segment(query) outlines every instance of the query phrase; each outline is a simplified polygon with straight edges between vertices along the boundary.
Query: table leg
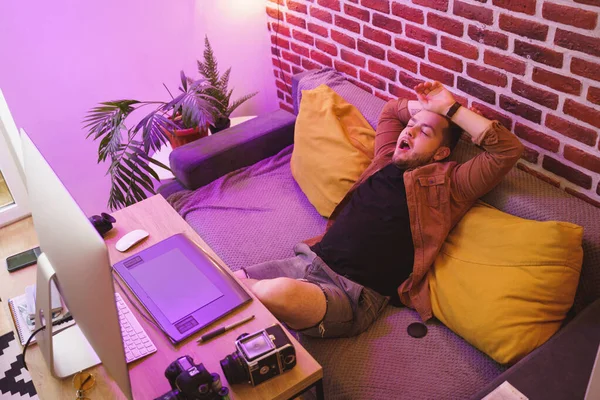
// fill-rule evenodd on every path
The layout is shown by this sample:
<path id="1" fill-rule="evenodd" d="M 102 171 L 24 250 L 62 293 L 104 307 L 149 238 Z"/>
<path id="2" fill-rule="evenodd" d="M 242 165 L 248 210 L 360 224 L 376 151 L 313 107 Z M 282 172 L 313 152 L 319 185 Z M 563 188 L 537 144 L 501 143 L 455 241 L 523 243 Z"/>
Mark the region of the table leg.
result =
<path id="1" fill-rule="evenodd" d="M 324 400 L 324 396 L 323 381 L 321 378 L 319 381 L 317 381 L 315 385 L 316 391 L 317 400 Z"/>

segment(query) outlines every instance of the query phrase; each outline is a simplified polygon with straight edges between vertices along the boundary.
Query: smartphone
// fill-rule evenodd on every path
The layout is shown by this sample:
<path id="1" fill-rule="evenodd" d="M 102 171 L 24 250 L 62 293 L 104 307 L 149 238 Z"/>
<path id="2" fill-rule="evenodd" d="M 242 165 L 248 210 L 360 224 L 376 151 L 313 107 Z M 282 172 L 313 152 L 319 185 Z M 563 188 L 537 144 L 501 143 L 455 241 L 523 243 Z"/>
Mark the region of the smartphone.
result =
<path id="1" fill-rule="evenodd" d="M 20 269 L 37 263 L 37 259 L 41 252 L 40 247 L 38 247 L 10 256 L 6 260 L 8 272 L 13 272 Z"/>

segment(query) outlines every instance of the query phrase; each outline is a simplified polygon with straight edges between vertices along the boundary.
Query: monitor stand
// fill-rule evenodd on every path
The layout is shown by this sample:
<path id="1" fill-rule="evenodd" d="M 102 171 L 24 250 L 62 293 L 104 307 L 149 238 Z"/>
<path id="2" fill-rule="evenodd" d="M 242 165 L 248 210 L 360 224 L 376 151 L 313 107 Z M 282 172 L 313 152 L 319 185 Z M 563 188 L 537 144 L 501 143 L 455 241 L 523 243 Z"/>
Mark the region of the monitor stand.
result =
<path id="1" fill-rule="evenodd" d="M 36 308 L 35 329 L 47 323 L 46 329 L 37 334 L 36 338 L 46 363 L 51 371 L 52 376 L 59 378 L 64 378 L 91 367 L 100 364 L 100 360 L 81 330 L 76 324 L 57 333 L 53 333 L 53 327 L 46 316 L 51 316 L 51 280 L 55 281 L 56 286 L 60 289 L 55 272 L 46 255 L 42 253 L 39 257 L 37 263 Z"/>

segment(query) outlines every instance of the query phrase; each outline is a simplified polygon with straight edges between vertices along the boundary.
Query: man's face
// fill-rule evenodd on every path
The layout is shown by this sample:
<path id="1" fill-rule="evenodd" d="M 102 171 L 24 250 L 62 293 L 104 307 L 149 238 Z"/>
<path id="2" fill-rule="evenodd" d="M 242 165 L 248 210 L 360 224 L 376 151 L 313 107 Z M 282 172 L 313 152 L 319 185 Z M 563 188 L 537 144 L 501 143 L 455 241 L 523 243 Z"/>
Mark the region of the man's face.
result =
<path id="1" fill-rule="evenodd" d="M 398 138 L 395 151 L 392 159 L 393 163 L 402 168 L 412 168 L 420 166 L 443 159 L 449 155 L 450 149 L 445 146 L 441 146 L 443 139 L 443 131 L 448 125 L 448 121 L 440 115 L 423 109 L 412 117 Z"/>

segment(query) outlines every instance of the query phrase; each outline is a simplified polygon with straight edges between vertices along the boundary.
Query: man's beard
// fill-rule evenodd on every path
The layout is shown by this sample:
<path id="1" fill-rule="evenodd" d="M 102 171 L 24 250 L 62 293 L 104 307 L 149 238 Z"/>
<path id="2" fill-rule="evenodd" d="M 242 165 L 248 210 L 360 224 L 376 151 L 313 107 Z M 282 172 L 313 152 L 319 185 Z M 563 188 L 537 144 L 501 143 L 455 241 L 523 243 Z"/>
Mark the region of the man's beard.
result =
<path id="1" fill-rule="evenodd" d="M 392 161 L 397 167 L 404 169 L 414 168 L 429 164 L 434 161 L 435 152 L 419 155 L 415 157 L 410 157 L 407 159 L 397 159 L 393 156 Z"/>

